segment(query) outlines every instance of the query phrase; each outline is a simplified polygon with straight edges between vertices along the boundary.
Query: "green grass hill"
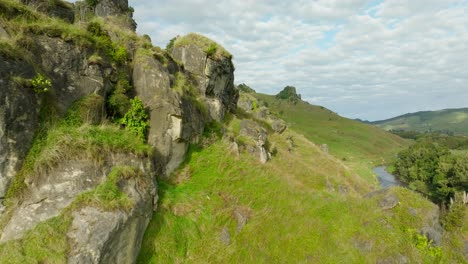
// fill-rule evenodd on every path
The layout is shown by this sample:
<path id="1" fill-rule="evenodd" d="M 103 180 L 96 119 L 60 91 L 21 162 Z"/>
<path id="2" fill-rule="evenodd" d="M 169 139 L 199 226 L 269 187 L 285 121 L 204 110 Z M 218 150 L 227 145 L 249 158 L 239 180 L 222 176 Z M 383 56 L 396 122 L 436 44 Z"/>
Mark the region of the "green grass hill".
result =
<path id="1" fill-rule="evenodd" d="M 369 196 L 365 195 L 378 188 L 369 171 L 372 166 L 392 158 L 397 151 L 406 146 L 407 142 L 378 128 L 340 117 L 326 109 L 299 101 L 295 103 L 284 99 L 249 92 L 249 96 L 261 99 L 254 103 L 254 113 L 250 115 L 243 113 L 227 119 L 223 129 L 226 133 L 223 139 L 206 138 L 207 143 L 191 147 L 187 161 L 169 178 L 160 181 L 159 208 L 155 214 L 145 235 L 138 263 L 416 263 L 461 263 L 465 261 L 460 252 L 463 246 L 458 237 L 451 233 L 445 234 L 441 247 L 435 246 L 417 231 L 431 222 L 437 207 L 419 194 L 403 188 L 395 188 Z M 255 118 L 255 112 L 261 108 L 265 101 L 268 106 L 289 124 L 290 128 L 281 134 L 273 133 L 268 138 L 269 145 L 275 149 L 272 159 L 263 165 L 245 150 L 238 154 L 231 152 L 231 141 L 235 137 L 241 119 L 249 118 L 266 126 Z M 382 209 L 382 201 L 389 197 L 396 197 L 399 201 L 393 209 Z M 329 153 L 321 149 L 321 144 L 329 144 Z"/>
<path id="2" fill-rule="evenodd" d="M 254 97 L 266 103 L 269 109 L 279 117 L 287 122 L 291 129 L 303 134 L 307 139 L 317 144 L 327 144 L 330 150 L 330 153 L 358 172 L 369 181 L 373 181 L 375 179 L 370 169 L 377 165 L 389 163 L 402 148 L 409 145 L 408 141 L 371 125 L 342 117 L 324 107 L 312 105 L 306 102 L 300 100 L 294 104 L 289 101 L 270 95 L 255 93 L 251 93 Z"/>
<path id="3" fill-rule="evenodd" d="M 462 108 L 458 109 L 448 109 L 436 111 L 425 111 L 407 114 L 385 120 L 372 122 L 371 123 L 386 130 L 395 130 L 414 131 L 423 133 L 426 132 L 441 132 L 468 135 L 468 108 Z"/>

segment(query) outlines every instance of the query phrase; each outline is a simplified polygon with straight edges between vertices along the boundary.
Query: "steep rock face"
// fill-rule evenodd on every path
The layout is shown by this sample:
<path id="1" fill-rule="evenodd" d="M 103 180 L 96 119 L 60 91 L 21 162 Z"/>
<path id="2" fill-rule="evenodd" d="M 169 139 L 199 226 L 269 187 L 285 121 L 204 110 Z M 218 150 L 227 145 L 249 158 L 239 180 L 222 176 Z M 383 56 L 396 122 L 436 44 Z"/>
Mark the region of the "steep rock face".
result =
<path id="1" fill-rule="evenodd" d="M 154 168 L 152 167 L 151 163 L 140 160 L 135 165 L 144 170 L 144 184 L 138 182 L 142 180 L 133 179 L 126 182 L 122 189 L 134 203 L 130 211 L 116 210 L 118 211 L 104 211 L 94 207 L 85 207 L 73 213 L 73 220 L 67 236 L 70 242 L 71 248 L 68 261 L 70 263 L 134 263 L 138 255 L 145 230 L 148 225 L 157 204 L 157 198 L 153 172 Z"/>
<path id="2" fill-rule="evenodd" d="M 81 48 L 71 43 L 66 42 L 59 38 L 37 37 L 38 61 L 43 69 L 52 80 L 52 84 L 59 108 L 64 111 L 75 101 L 83 97 L 93 93 L 103 96 L 111 89 L 112 85 L 109 80 L 113 70 L 109 64 L 94 64 L 88 63 L 88 57 L 92 55 L 92 51 Z"/>
<path id="3" fill-rule="evenodd" d="M 232 111 L 237 108 L 238 92 L 234 85 L 234 67 L 230 58 L 225 58 L 215 59 L 210 57 L 200 48 L 194 44 L 188 44 L 190 45 L 174 47 L 172 54 L 175 59 L 183 63 L 186 70 L 194 76 L 198 83 L 197 88 L 201 94 L 205 96 L 211 118 L 218 121 L 223 119 L 226 111 Z"/>
<path id="4" fill-rule="evenodd" d="M 181 96 L 171 88 L 169 71 L 158 61 L 153 57 L 145 55 L 140 55 L 135 60 L 135 65 L 133 75 L 134 87 L 138 95 L 150 111 L 150 129 L 148 137 L 148 143 L 156 148 L 160 168 L 163 175 L 168 175 L 181 164 L 184 159 L 189 143 L 197 140 L 197 138 L 203 131 L 206 118 L 192 103 Z"/>
<path id="5" fill-rule="evenodd" d="M 128 4 L 128 0 L 99 0 L 94 7 L 89 5 L 84 1 L 79 1 L 75 3 L 75 12 L 76 20 L 83 22 L 88 21 L 89 17 L 93 15 L 106 18 L 119 17 L 120 19 L 121 25 L 134 31 L 135 31 L 137 25 L 133 18 L 133 9 L 129 8 Z"/>
<path id="6" fill-rule="evenodd" d="M 67 232 L 67 239 L 69 243 L 68 263 L 134 263 L 139 250 L 143 234 L 157 204 L 155 175 L 168 175 L 183 162 L 190 143 L 198 142 L 208 121 L 223 119 L 225 112 L 236 108 L 238 94 L 233 85 L 233 74 L 234 68 L 230 59 L 211 59 L 202 51 L 203 61 L 186 60 L 187 65 L 193 65 L 192 70 L 183 71 L 173 60 L 166 62 L 152 55 L 129 54 L 129 59 L 123 64 L 111 63 L 105 55 L 99 63 L 88 62 L 90 56 L 104 52 L 91 45 L 78 45 L 75 41 L 30 33 L 27 37 L 33 38 L 35 42 L 26 48 L 18 48 L 26 55 L 24 60 L 8 54 L 0 53 L 0 111 L 0 203 L 15 175 L 23 175 L 27 181 L 16 181 L 21 187 L 20 191 L 11 192 L 18 196 L 9 197 L 7 212 L 2 214 L 4 207 L 0 205 L 1 228 L 0 243 L 11 243 L 41 223 L 54 217 L 71 216 L 71 225 Z M 128 79 L 135 89 L 131 93 L 140 97 L 149 111 L 151 126 L 147 142 L 154 147 L 155 155 L 150 157 L 104 149 L 97 160 L 85 155 L 58 157 L 58 162 L 27 170 L 28 175 L 18 174 L 44 116 L 41 111 L 46 105 L 58 110 L 57 118 L 63 118 L 74 102 L 92 94 L 100 95 L 102 102 L 111 92 L 114 85 L 131 70 L 128 64 L 132 59 L 133 77 Z M 118 166 L 130 166 L 142 172 L 142 178 L 118 180 L 118 190 L 125 193 L 132 202 L 131 207 L 110 209 L 94 203 L 95 199 L 76 206 L 84 194 L 91 193 L 109 180 L 109 171 Z M 77 22 L 86 22 L 90 14 L 101 16 L 107 21 L 130 21 L 133 28 L 132 12 L 126 0 L 103 0 L 93 6 L 83 2 L 77 2 L 74 9 Z M 38 75 L 50 80 L 51 86 L 46 93 L 38 93 L 30 84 Z M 96 113 L 79 128 L 100 124 L 104 111 L 102 104 Z M 183 76 L 189 84 L 184 91 L 173 89 L 178 76 Z M 0 38 L 16 37 L 16 33 L 6 26 L 7 31 L 0 27 Z M 132 39 L 127 41 L 133 48 L 126 48 L 131 54 L 139 44 Z M 39 0 L 23 1 L 29 5 L 38 6 L 46 2 Z M 109 32 L 110 39 L 115 41 L 115 33 Z M 199 72 L 193 70 L 198 63 L 201 68 Z"/>
<path id="7" fill-rule="evenodd" d="M 75 16 L 73 6 L 73 4 L 66 2 L 57 1 L 41 0 L 20 0 L 24 4 L 29 5 L 37 9 L 38 11 L 43 12 L 51 16 L 57 17 L 62 19 L 70 23 L 74 23 Z"/>
<path id="8" fill-rule="evenodd" d="M 26 87 L 14 80 L 14 78 L 31 79 L 37 74 L 30 62 L 19 60 L 14 60 L 3 57 L 0 63 L 0 82 L 4 88 L 0 90 L 0 138 L 0 200 L 4 197 L 5 193 L 12 178 L 18 171 L 29 148 L 38 125 L 38 115 L 42 101 L 45 97 L 35 93 L 31 87 Z M 51 79 L 52 87 L 51 93 L 55 95 L 58 108 L 63 112 L 76 100 L 93 93 L 104 96 L 110 88 L 111 84 L 108 79 L 112 72 L 112 68 L 108 66 L 92 65 L 88 63 L 87 58 L 88 52 L 58 38 L 53 38 L 38 36 L 36 40 L 35 60 L 41 67 L 46 76 Z"/>
<path id="9" fill-rule="evenodd" d="M 11 77 L 17 75 L 33 76 L 34 70 L 32 66 L 21 60 L 12 61 L 3 56 L 0 56 L 0 93 L 0 216 L 3 210 L 2 201 L 5 195 L 11 180 L 20 168 L 30 146 L 38 123 L 38 113 L 40 101 L 31 89 L 26 88 L 14 82 Z"/>

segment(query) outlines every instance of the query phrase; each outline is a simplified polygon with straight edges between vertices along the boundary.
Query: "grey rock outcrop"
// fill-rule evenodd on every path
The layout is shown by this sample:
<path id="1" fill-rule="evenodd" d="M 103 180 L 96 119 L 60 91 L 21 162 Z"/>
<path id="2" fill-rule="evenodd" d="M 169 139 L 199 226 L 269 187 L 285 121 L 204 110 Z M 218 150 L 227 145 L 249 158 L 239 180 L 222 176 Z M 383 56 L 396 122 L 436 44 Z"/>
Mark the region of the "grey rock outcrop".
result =
<path id="1" fill-rule="evenodd" d="M 440 219 L 440 211 L 438 207 L 434 205 L 432 209 L 427 213 L 425 215 L 425 222 L 424 226 L 420 229 L 420 233 L 428 238 L 428 240 L 433 241 L 434 245 L 439 246 L 442 244 L 442 238 L 444 230 L 440 224 L 439 217 Z"/>
<path id="2" fill-rule="evenodd" d="M 145 230 L 148 225 L 153 213 L 155 203 L 153 199 L 155 197 L 156 191 L 152 176 L 150 173 L 147 178 L 147 186 L 139 186 L 136 180 L 128 181 L 123 190 L 134 203 L 130 212 L 120 211 L 107 212 L 93 207 L 85 207 L 80 210 L 73 213 L 73 220 L 67 236 L 72 246 L 69 255 L 68 263 L 88 263 L 135 263 L 141 244 Z"/>
<path id="3" fill-rule="evenodd" d="M 18 77 L 28 79 L 34 78 L 36 74 L 34 67 L 28 62 L 19 59 L 13 60 L 2 58 L 0 62 L 0 84 L 4 87 L 0 91 L 0 201 L 4 196 L 12 177 L 17 173 L 28 151 L 37 128 L 39 112 L 42 104 L 49 104 L 47 96 L 41 96 L 35 93 L 31 87 L 25 87 L 20 83 L 16 82 L 12 77 Z M 112 68 L 98 65 L 89 65 L 87 61 L 88 52 L 58 38 L 40 36 L 36 38 L 36 51 L 34 59 L 52 81 L 52 92 L 56 97 L 57 105 L 63 114 L 73 102 L 83 97 L 93 93 L 105 96 L 112 84 L 106 80 L 112 72 Z"/>
<path id="4" fill-rule="evenodd" d="M 53 91 L 56 96 L 56 100 L 60 109 L 64 111 L 75 101 L 90 94 L 106 95 L 112 86 L 109 79 L 113 71 L 110 64 L 106 64 L 101 65 L 88 63 L 88 57 L 92 55 L 92 52 L 58 38 L 40 37 L 36 37 L 37 41 L 37 60 L 52 81 Z"/>
<path id="5" fill-rule="evenodd" d="M 150 128 L 148 138 L 148 143 L 156 148 L 157 154 L 162 175 L 168 175 L 178 167 L 184 160 L 187 149 L 190 142 L 196 142 L 199 136 L 202 134 L 205 122 L 205 118 L 201 110 L 196 108 L 190 101 L 181 96 L 170 87 L 170 75 L 168 71 L 161 63 L 151 56 L 138 56 L 135 60 L 135 66 L 133 74 L 134 86 L 136 92 L 150 112 Z"/>
<path id="6" fill-rule="evenodd" d="M 12 61 L 0 56 L 0 93 L 0 212 L 2 207 L 1 203 L 12 179 L 16 174 L 20 168 L 32 142 L 33 137 L 37 127 L 40 101 L 36 96 L 32 90 L 21 86 L 11 79 L 9 75 L 18 75 L 33 76 L 34 70 L 32 66 L 21 60 Z"/>
<path id="7" fill-rule="evenodd" d="M 22 3 L 33 7 L 39 11 L 48 14 L 48 15 L 60 18 L 70 23 L 74 22 L 75 17 L 73 4 L 72 4 L 67 1 L 59 1 L 39 0 L 21 0 Z"/>
<path id="8" fill-rule="evenodd" d="M 250 140 L 254 142 L 254 145 L 247 144 L 246 148 L 250 152 L 255 156 L 256 156 L 261 163 L 266 163 L 270 158 L 270 154 L 266 148 L 267 138 L 268 140 L 268 134 L 266 130 L 254 121 L 250 120 L 242 120 L 240 124 L 240 134 L 246 137 Z"/>
<path id="9" fill-rule="evenodd" d="M 172 54 L 175 60 L 182 62 L 186 71 L 192 74 L 196 80 L 199 93 L 205 98 L 205 103 L 207 104 L 209 113 L 212 119 L 219 121 L 223 119 L 226 111 L 234 111 L 237 107 L 237 102 L 239 95 L 238 91 L 234 85 L 234 67 L 230 58 L 212 59 L 204 51 L 194 44 L 190 44 L 185 46 L 174 47 Z"/>
<path id="10" fill-rule="evenodd" d="M 92 189 L 104 181 L 107 175 L 114 166 L 132 166 L 140 169 L 146 177 L 148 182 L 148 189 L 137 191 L 137 187 L 131 186 L 127 183 L 126 188 L 131 190 L 126 192 L 130 194 L 146 193 L 155 195 L 155 186 L 153 182 L 153 173 L 154 169 L 151 161 L 125 155 L 114 155 L 107 158 L 105 166 L 97 166 L 94 162 L 87 160 L 71 160 L 62 162 L 58 167 L 46 173 L 34 176 L 34 180 L 29 180 L 27 195 L 16 208 L 12 214 L 1 235 L 0 242 L 21 238 L 24 233 L 39 223 L 46 220 L 59 215 L 63 209 L 70 205 L 79 194 Z M 135 200 L 135 206 L 133 210 L 138 210 L 142 202 L 150 203 L 151 205 L 143 205 L 151 209 L 153 200 L 149 197 L 139 197 L 137 194 L 129 197 Z M 151 215 L 138 214 L 149 222 Z"/>
<path id="11" fill-rule="evenodd" d="M 286 122 L 270 112 L 269 108 L 265 106 L 265 103 L 256 99 L 252 94 L 252 92 L 248 92 L 240 91 L 238 102 L 238 107 L 255 118 L 261 120 L 265 121 L 270 124 L 272 129 L 279 134 L 283 133 L 287 128 Z"/>

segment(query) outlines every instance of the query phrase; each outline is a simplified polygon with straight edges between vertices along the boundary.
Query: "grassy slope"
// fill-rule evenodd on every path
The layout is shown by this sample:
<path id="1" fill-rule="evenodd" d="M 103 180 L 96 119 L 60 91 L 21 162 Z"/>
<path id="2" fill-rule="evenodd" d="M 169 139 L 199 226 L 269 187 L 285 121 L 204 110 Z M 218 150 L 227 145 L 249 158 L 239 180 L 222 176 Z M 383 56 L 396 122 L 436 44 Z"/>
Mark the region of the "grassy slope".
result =
<path id="1" fill-rule="evenodd" d="M 269 95 L 261 94 L 252 94 L 257 98 L 266 102 L 271 111 L 279 113 L 279 117 L 285 120 L 293 130 L 298 131 L 311 141 L 317 144 L 328 144 L 331 154 L 343 160 L 363 177 L 374 183 L 375 179 L 370 169 L 375 165 L 387 163 L 392 160 L 396 153 L 403 148 L 408 145 L 408 142 L 396 136 L 375 127 L 342 117 L 325 108 L 308 104 L 303 102 L 293 105 Z"/>
<path id="2" fill-rule="evenodd" d="M 468 134 L 468 108 L 464 108 L 460 109 L 452 109 L 436 111 L 427 111 L 408 114 L 397 117 L 391 119 L 373 122 L 376 125 L 385 129 L 385 130 L 398 129 L 409 130 L 421 132 L 443 130 L 447 130 L 455 133 L 456 134 Z"/>
<path id="3" fill-rule="evenodd" d="M 276 135 L 269 139 L 277 146 L 278 152 L 271 161 L 263 166 L 248 154 L 242 152 L 240 157 L 227 154 L 228 143 L 219 141 L 203 149 L 192 149 L 187 162 L 180 171 L 174 174 L 172 180 L 160 182 L 160 205 L 146 233 L 138 263 L 374 263 L 378 260 L 390 259 L 396 262 L 400 254 L 404 254 L 411 263 L 425 262 L 430 264 L 434 259 L 416 247 L 409 228 L 419 229 L 422 225 L 421 215 L 411 216 L 408 211 L 410 207 L 421 213 L 434 206 L 420 196 L 400 188 L 394 190 L 401 202 L 395 209 L 385 211 L 379 208 L 375 199 L 364 199 L 358 194 L 367 192 L 371 186 L 345 167 L 341 162 L 330 155 L 323 153 L 317 146 L 291 131 L 285 135 Z M 244 227 L 239 231 L 235 212 L 243 212 L 249 219 Z M 327 177 L 337 191 L 340 185 L 350 188 L 349 196 L 330 189 L 326 185 Z M 287 136 L 293 136 L 297 146 L 292 152 L 287 151 Z M 223 231 L 229 233 L 230 242 L 227 246 L 221 238 Z M 453 258 L 449 254 L 444 253 L 444 258 Z"/>

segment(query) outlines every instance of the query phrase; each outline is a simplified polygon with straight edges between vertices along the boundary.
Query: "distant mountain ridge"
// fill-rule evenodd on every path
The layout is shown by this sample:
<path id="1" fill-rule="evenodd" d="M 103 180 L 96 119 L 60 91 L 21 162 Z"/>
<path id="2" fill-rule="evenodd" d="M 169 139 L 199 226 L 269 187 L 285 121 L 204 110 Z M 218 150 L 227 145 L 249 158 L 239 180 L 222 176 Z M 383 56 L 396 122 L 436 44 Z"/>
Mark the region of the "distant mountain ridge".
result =
<path id="1" fill-rule="evenodd" d="M 384 120 L 376 121 L 370 123 L 386 130 L 398 130 L 424 132 L 444 132 L 458 134 L 468 134 L 468 108 L 459 108 L 457 109 L 446 109 L 435 111 L 422 111 L 413 113 L 409 113 L 399 116 Z"/>

